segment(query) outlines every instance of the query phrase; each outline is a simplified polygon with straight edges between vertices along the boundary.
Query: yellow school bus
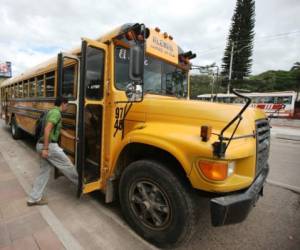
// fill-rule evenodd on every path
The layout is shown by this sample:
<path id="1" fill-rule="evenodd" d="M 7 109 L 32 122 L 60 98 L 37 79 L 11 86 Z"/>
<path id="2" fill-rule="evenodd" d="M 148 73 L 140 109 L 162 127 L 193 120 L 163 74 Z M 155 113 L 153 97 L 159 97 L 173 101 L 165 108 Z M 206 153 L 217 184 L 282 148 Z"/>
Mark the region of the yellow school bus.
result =
<path id="1" fill-rule="evenodd" d="M 24 132 L 34 135 L 37 120 L 44 111 L 50 109 L 56 96 L 63 95 L 69 99 L 68 111 L 62 114 L 64 128 L 78 139 L 73 141 L 62 136 L 60 140 L 60 145 L 72 160 L 79 174 L 78 196 L 98 190 L 104 193 L 106 202 L 119 199 L 124 217 L 131 227 L 144 238 L 157 246 L 164 247 L 177 246 L 186 242 L 197 228 L 197 219 L 202 209 L 198 202 L 202 197 L 210 197 L 210 216 L 213 226 L 220 226 L 243 221 L 263 190 L 263 186 L 268 172 L 268 162 L 270 135 L 269 123 L 264 113 L 260 109 L 248 108 L 249 102 L 242 108 L 234 105 L 189 100 L 189 72 L 191 61 L 195 56 L 191 51 L 183 51 L 176 43 L 172 37 L 158 28 L 149 29 L 143 24 L 126 24 L 95 40 L 83 38 L 81 48 L 61 53 L 56 57 L 21 74 L 4 82 L 1 88 L 1 116 L 11 128 L 12 137 L 19 140 Z"/>

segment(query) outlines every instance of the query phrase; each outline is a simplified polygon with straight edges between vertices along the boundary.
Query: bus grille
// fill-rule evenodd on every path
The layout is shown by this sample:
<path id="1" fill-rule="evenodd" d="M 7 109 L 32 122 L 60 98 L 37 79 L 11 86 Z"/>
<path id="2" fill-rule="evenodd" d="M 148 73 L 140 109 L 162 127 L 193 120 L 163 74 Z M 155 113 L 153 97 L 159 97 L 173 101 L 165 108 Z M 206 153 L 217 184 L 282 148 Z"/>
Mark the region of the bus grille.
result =
<path id="1" fill-rule="evenodd" d="M 256 143 L 257 147 L 256 158 L 256 176 L 260 173 L 263 168 L 267 166 L 267 162 L 269 157 L 270 141 L 270 128 L 268 120 L 260 120 L 256 121 Z"/>

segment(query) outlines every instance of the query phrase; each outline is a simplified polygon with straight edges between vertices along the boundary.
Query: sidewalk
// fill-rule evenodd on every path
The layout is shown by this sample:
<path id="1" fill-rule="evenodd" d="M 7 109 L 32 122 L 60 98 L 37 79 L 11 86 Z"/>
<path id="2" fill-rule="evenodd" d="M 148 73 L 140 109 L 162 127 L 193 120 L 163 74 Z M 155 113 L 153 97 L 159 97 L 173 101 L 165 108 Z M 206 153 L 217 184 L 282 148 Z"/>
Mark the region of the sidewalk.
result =
<path id="1" fill-rule="evenodd" d="M 31 250 L 38 249 L 43 249 L 47 250 L 58 249 L 65 249 L 60 241 L 43 218 L 40 213 L 37 207 L 27 207 L 26 202 L 26 194 L 17 179 L 8 166 L 0 151 L 0 250 L 9 249 Z"/>
<path id="2" fill-rule="evenodd" d="M 122 250 L 126 249 L 135 250 L 143 249 L 148 250 L 156 249 L 132 231 L 122 218 L 118 204 L 105 204 L 103 195 L 99 192 L 89 195 L 83 195 L 79 200 L 76 196 L 76 187 L 63 177 L 54 180 L 52 172 L 47 188 L 46 193 L 49 204 L 44 206 L 27 207 L 26 202 L 26 194 L 31 190 L 31 186 L 39 171 L 39 157 L 35 150 L 35 145 L 31 138 L 26 136 L 21 140 L 12 140 L 9 129 L 0 120 L 0 250 L 7 249 L 42 249 L 68 249 L 73 250 L 92 249 L 101 249 Z"/>

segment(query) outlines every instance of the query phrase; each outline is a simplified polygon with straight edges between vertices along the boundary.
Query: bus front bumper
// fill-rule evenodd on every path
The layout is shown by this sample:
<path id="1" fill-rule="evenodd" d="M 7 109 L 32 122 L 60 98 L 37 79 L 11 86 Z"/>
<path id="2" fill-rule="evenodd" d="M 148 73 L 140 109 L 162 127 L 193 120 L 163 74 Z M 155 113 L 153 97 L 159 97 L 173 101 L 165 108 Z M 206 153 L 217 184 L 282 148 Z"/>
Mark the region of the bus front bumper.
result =
<path id="1" fill-rule="evenodd" d="M 226 196 L 219 197 L 211 199 L 210 201 L 211 217 L 211 221 L 213 226 L 219 226 L 231 224 L 238 223 L 244 220 L 247 216 L 250 211 L 255 204 L 259 197 L 259 196 L 263 194 L 263 187 L 269 171 L 269 167 L 267 165 L 256 178 L 250 187 L 246 189 L 243 193 L 233 194 Z"/>

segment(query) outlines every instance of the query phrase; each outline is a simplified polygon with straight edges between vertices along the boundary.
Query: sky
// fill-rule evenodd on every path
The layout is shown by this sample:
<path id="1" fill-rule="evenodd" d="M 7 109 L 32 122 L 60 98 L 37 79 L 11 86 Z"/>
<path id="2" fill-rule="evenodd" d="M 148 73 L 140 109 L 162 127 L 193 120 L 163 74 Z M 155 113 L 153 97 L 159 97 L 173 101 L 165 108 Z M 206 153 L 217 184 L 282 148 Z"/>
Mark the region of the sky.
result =
<path id="1" fill-rule="evenodd" d="M 96 0 L 19 0 L 15 1 L 7 0 L 0 0 L 0 62 L 11 61 L 14 76 L 54 56 L 61 51 L 66 51 L 80 45 L 81 37 L 96 38 L 112 29 L 125 23 L 142 23 L 151 28 L 159 27 L 163 31 L 173 36 L 178 45 L 186 51 L 191 50 L 197 54 L 197 58 L 192 61 L 193 64 L 202 66 L 214 63 L 221 65 L 224 51 L 236 2 L 236 0 L 168 0 L 152 1 L 112 0 L 108 1 Z M 253 54 L 252 74 L 257 74 L 270 69 L 277 70 L 289 70 L 295 62 L 300 61 L 300 0 L 256 0 L 256 9 L 255 40 Z"/>

